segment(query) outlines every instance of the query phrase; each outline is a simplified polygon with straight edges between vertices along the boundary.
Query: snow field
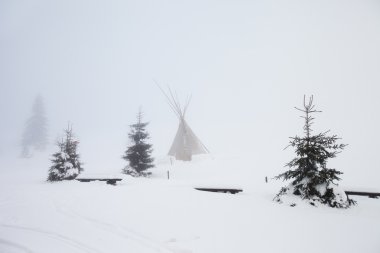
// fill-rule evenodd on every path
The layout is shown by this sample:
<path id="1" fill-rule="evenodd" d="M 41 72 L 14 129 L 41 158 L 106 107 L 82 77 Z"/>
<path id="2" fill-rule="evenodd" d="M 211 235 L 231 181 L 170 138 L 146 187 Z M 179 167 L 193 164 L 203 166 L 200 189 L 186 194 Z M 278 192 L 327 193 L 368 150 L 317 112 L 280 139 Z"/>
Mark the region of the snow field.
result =
<path id="1" fill-rule="evenodd" d="M 148 179 L 133 178 L 119 174 L 124 180 L 113 187 L 103 182 L 84 183 L 73 181 L 50 183 L 44 182 L 48 169 L 41 167 L 2 170 L 0 181 L 0 252 L 63 252 L 182 252 L 306 252 L 367 252 L 379 253 L 380 246 L 380 200 L 361 197 L 355 197 L 359 205 L 345 211 L 326 207 L 313 207 L 299 202 L 294 208 L 271 201 L 283 183 L 271 181 L 265 185 L 264 175 L 248 166 L 243 167 L 245 163 L 240 157 L 200 157 L 189 163 L 175 162 L 172 166 L 167 159 L 158 161 L 158 167 L 153 170 L 153 177 Z M 196 191 L 193 186 L 236 186 L 244 188 L 244 192 L 237 195 Z M 169 168 L 171 176 L 170 180 L 166 180 L 166 172 Z M 88 169 L 83 176 L 92 174 Z"/>

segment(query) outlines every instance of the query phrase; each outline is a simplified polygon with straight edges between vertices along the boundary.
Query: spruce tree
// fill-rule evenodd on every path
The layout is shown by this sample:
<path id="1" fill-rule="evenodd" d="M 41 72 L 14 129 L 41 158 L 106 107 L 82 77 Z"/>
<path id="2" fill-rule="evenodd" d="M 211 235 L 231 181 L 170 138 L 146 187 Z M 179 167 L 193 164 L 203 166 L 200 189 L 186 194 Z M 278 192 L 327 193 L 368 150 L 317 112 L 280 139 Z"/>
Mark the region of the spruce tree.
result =
<path id="1" fill-rule="evenodd" d="M 77 152 L 77 147 L 79 143 L 74 137 L 71 126 L 69 126 L 65 131 L 65 138 L 57 142 L 57 146 L 59 147 L 59 151 L 53 154 L 52 162 L 53 164 L 49 170 L 48 181 L 54 181 L 71 180 L 76 178 L 83 170 L 81 166 L 81 162 L 79 160 L 79 155 Z"/>
<path id="2" fill-rule="evenodd" d="M 145 177 L 151 175 L 151 172 L 148 172 L 147 170 L 154 167 L 153 163 L 154 159 L 151 157 L 152 149 L 152 145 L 145 142 L 149 138 L 149 134 L 145 129 L 149 122 L 142 122 L 142 113 L 141 108 L 137 115 L 137 123 L 130 126 L 131 130 L 128 136 L 131 142 L 131 146 L 128 147 L 123 157 L 129 164 L 123 169 L 123 173 L 136 177 L 144 176 Z"/>
<path id="3" fill-rule="evenodd" d="M 25 129 L 23 134 L 21 143 L 22 147 L 22 151 L 21 156 L 24 157 L 29 157 L 31 154 L 31 149 L 38 150 L 36 151 L 41 151 L 45 150 L 47 143 L 47 120 L 45 114 L 45 109 L 42 97 L 38 95 L 35 100 L 32 109 L 32 116 L 27 120 Z"/>
<path id="4" fill-rule="evenodd" d="M 274 199 L 281 203 L 284 195 L 290 194 L 298 196 L 307 201 L 312 205 L 316 205 L 318 202 L 332 207 L 341 208 L 347 208 L 356 202 L 349 199 L 345 192 L 339 188 L 337 183 L 340 179 L 341 172 L 335 169 L 327 168 L 327 163 L 328 159 L 333 158 L 345 148 L 346 144 L 339 144 L 336 142 L 340 139 L 336 135 L 328 136 L 329 131 L 313 135 L 311 127 L 314 119 L 311 114 L 321 112 L 316 110 L 313 101 L 313 96 L 311 96 L 307 104 L 304 96 L 304 109 L 295 108 L 305 114 L 302 117 L 305 121 L 303 129 L 305 135 L 302 137 L 297 136 L 291 137 L 289 146 L 295 148 L 296 157 L 285 165 L 290 169 L 274 178 L 276 179 L 291 180 L 291 182 L 287 187 L 283 187 Z"/>

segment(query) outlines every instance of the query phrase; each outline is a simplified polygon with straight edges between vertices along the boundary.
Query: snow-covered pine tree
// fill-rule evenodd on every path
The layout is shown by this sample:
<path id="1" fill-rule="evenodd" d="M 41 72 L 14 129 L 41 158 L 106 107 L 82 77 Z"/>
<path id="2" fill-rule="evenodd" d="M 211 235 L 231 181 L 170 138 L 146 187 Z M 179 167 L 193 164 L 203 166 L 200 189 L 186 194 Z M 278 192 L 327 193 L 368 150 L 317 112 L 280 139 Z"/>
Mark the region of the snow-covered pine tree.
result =
<path id="1" fill-rule="evenodd" d="M 145 142 L 149 139 L 149 135 L 145 129 L 149 122 L 142 122 L 142 113 L 141 108 L 137 115 L 137 123 L 130 126 L 131 130 L 128 135 L 132 145 L 127 148 L 123 157 L 129 164 L 123 169 L 123 173 L 136 177 L 144 176 L 145 177 L 151 175 L 151 172 L 148 172 L 147 170 L 154 167 L 153 163 L 154 159 L 151 157 L 152 149 L 152 145 Z"/>
<path id="2" fill-rule="evenodd" d="M 311 114 L 321 112 L 316 110 L 313 101 L 313 96 L 311 96 L 307 104 L 304 96 L 304 109 L 295 108 L 305 114 L 301 117 L 305 119 L 304 130 L 305 136 L 301 137 L 291 137 L 289 146 L 295 148 L 296 157 L 285 165 L 290 169 L 274 178 L 293 181 L 287 187 L 283 187 L 275 197 L 275 201 L 282 203 L 282 200 L 285 195 L 296 195 L 307 201 L 312 205 L 316 205 L 318 202 L 332 207 L 341 208 L 348 208 L 356 202 L 349 198 L 344 191 L 340 189 L 337 183 L 340 180 L 339 175 L 344 174 L 336 169 L 327 168 L 327 160 L 336 156 L 347 144 L 336 144 L 339 138 L 335 135 L 330 136 L 326 135 L 329 131 L 313 135 L 311 127 L 314 119 Z"/>
<path id="3" fill-rule="evenodd" d="M 53 154 L 53 159 L 51 160 L 53 164 L 49 170 L 48 181 L 54 181 L 71 180 L 76 178 L 83 170 L 81 166 L 81 162 L 79 160 L 79 155 L 77 152 L 77 147 L 79 143 L 74 137 L 71 126 L 67 126 L 69 127 L 65 131 L 65 138 L 60 141 L 58 141 L 57 146 L 59 147 L 59 151 Z"/>
<path id="4" fill-rule="evenodd" d="M 47 120 L 45 114 L 45 109 L 43 101 L 42 96 L 38 95 L 35 100 L 32 109 L 32 116 L 27 120 L 25 129 L 23 134 L 21 143 L 22 147 L 22 151 L 21 156 L 26 158 L 31 155 L 30 149 L 32 148 L 36 150 L 41 151 L 45 149 L 47 144 Z"/>

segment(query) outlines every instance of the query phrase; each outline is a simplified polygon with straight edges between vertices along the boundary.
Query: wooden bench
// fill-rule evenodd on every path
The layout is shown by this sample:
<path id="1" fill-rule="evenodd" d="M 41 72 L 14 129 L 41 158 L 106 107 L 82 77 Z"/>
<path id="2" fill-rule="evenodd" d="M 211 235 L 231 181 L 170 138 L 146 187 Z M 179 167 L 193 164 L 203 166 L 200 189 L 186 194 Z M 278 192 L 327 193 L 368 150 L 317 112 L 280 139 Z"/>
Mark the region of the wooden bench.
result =
<path id="1" fill-rule="evenodd" d="M 203 191 L 215 192 L 228 193 L 234 194 L 244 191 L 241 189 L 225 188 L 195 188 L 196 190 Z"/>
<path id="2" fill-rule="evenodd" d="M 370 192 L 353 191 L 345 191 L 346 194 L 349 195 L 366 196 L 368 196 L 370 198 L 376 198 L 380 197 L 380 193 Z"/>
<path id="3" fill-rule="evenodd" d="M 117 178 L 78 178 L 75 180 L 82 182 L 100 181 L 106 181 L 106 183 L 112 185 L 116 185 L 117 181 L 121 181 L 123 179 Z"/>

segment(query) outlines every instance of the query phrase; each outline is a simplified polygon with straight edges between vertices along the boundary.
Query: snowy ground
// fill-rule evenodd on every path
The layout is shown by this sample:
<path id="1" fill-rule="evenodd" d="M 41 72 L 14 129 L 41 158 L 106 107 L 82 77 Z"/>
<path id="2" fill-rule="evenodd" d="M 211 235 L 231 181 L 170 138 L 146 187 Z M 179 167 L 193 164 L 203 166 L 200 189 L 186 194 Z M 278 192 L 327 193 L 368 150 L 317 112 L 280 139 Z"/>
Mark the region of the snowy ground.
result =
<path id="1" fill-rule="evenodd" d="M 123 252 L 175 252 L 179 253 L 244 252 L 353 252 L 380 253 L 380 199 L 371 199 L 364 197 L 355 197 L 358 203 L 356 207 L 346 210 L 340 210 L 323 207 L 317 208 L 306 205 L 291 207 L 274 203 L 272 199 L 283 183 L 270 181 L 267 185 L 264 181 L 265 173 L 250 166 L 240 157 L 201 157 L 190 163 L 175 162 L 172 166 L 168 159 L 160 159 L 158 168 L 153 170 L 154 176 L 149 179 L 135 179 L 117 174 L 125 179 L 115 187 L 101 182 L 82 183 L 74 181 L 51 183 L 45 181 L 48 163 L 35 166 L 33 160 L 20 160 L 8 164 L 4 162 L 0 171 L 0 253 L 27 252 L 39 253 L 64 252 L 112 253 Z M 193 186 L 235 186 L 243 188 L 244 192 L 237 195 L 196 191 Z M 166 179 L 166 171 L 170 169 L 170 180 Z M 87 175 L 91 174 L 88 168 Z"/>

